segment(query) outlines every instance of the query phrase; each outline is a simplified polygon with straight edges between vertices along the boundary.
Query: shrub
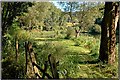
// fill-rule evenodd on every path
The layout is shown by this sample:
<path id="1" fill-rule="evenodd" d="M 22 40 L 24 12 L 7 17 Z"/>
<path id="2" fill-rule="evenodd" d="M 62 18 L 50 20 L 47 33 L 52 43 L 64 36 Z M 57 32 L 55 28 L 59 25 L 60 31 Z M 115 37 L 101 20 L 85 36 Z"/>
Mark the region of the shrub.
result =
<path id="1" fill-rule="evenodd" d="M 67 30 L 66 34 L 65 39 L 69 39 L 73 37 L 74 37 L 75 33 L 74 28 L 72 27 L 68 27 Z"/>
<path id="2" fill-rule="evenodd" d="M 95 33 L 101 33 L 101 27 L 99 25 L 95 24 L 90 30 L 90 32 Z"/>
<path id="3" fill-rule="evenodd" d="M 25 67 L 22 61 L 21 63 L 20 60 L 17 64 L 14 57 L 13 56 L 12 54 L 11 56 L 9 56 L 4 59 L 2 59 L 2 79 L 19 79 L 17 78 L 21 79 L 19 78 L 24 78 L 24 75 L 25 71 L 24 73 L 25 69 Z"/>

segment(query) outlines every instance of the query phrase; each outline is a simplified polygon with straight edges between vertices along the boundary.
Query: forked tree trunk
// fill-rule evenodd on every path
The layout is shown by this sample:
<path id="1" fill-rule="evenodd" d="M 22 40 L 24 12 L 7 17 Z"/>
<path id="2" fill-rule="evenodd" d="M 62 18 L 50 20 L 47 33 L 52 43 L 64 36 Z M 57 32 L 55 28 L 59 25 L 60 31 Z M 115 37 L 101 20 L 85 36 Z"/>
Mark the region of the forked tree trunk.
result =
<path id="1" fill-rule="evenodd" d="M 80 30 L 76 30 L 75 28 L 75 34 L 76 32 L 75 37 L 78 38 L 80 34 Z"/>
<path id="2" fill-rule="evenodd" d="M 117 27 L 116 23 L 118 22 L 118 3 L 110 2 L 106 2 L 105 5 L 105 9 L 104 16 L 101 27 L 101 38 L 100 51 L 99 58 L 102 62 L 106 62 L 112 64 L 115 62 L 115 50 L 116 36 L 115 37 L 116 33 L 116 25 Z"/>

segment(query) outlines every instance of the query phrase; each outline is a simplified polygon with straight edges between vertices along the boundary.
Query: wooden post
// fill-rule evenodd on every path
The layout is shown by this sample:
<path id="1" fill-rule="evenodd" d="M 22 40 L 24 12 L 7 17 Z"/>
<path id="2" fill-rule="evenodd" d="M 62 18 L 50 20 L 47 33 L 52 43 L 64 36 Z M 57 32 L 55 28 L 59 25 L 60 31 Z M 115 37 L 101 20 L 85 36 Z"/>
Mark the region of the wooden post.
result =
<path id="1" fill-rule="evenodd" d="M 48 57 L 49 62 L 50 64 L 52 75 L 54 79 L 58 79 L 59 77 L 59 75 L 57 71 L 57 67 L 56 60 L 52 54 L 51 53 Z"/>
<path id="2" fill-rule="evenodd" d="M 45 72 L 47 71 L 48 65 L 48 61 L 45 61 L 44 68 L 43 72 L 44 71 L 42 78 L 43 80 L 45 77 Z"/>
<path id="3" fill-rule="evenodd" d="M 28 53 L 27 49 L 28 51 L 27 46 L 27 42 L 25 42 L 25 57 L 26 61 L 25 66 L 25 72 L 27 76 L 27 70 L 28 58 Z"/>
<path id="4" fill-rule="evenodd" d="M 38 65 L 33 62 L 33 66 L 35 66 L 43 73 L 42 80 L 46 75 L 48 79 L 52 79 L 52 77 L 47 73 L 46 72 L 45 68 L 43 69 L 38 66 L 40 65 Z"/>
<path id="5" fill-rule="evenodd" d="M 28 42 L 25 42 L 25 49 L 26 61 L 26 78 L 33 78 L 34 76 L 32 65 L 31 61 L 29 57 L 29 51 L 28 46 Z"/>
<path id="6" fill-rule="evenodd" d="M 36 60 L 35 55 L 33 51 L 32 44 L 31 42 L 27 42 L 29 43 L 25 43 L 25 47 L 26 51 L 25 49 L 26 53 L 26 72 L 27 78 L 39 78 L 42 77 L 39 72 L 38 68 L 32 64 L 34 62 L 36 65 Z M 37 77 L 36 76 L 37 73 Z"/>

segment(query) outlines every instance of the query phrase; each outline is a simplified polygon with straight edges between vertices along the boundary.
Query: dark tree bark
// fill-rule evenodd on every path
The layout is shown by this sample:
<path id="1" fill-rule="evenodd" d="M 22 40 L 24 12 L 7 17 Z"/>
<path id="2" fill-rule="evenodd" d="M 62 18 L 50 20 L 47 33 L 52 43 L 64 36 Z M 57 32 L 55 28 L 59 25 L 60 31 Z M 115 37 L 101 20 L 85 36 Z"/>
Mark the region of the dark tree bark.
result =
<path id="1" fill-rule="evenodd" d="M 101 40 L 100 49 L 99 54 L 100 52 L 99 57 L 99 59 L 103 62 L 109 63 L 112 64 L 115 62 L 115 50 L 116 36 L 115 37 L 116 33 L 116 28 L 117 24 L 116 24 L 118 21 L 118 4 L 117 2 L 113 3 L 115 2 L 106 2 L 105 5 L 105 9 L 104 16 L 101 27 Z"/>

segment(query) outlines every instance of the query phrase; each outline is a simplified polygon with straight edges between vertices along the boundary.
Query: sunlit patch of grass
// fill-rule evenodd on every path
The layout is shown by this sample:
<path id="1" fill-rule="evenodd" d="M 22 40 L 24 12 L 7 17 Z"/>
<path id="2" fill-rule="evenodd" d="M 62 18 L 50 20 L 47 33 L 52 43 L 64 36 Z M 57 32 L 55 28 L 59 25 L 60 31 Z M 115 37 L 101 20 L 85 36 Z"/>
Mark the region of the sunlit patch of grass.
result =
<path id="1" fill-rule="evenodd" d="M 37 45 L 41 45 L 45 43 L 45 41 L 40 41 L 38 42 L 37 40 Z"/>
<path id="2" fill-rule="evenodd" d="M 74 45 L 74 41 L 70 40 L 63 40 L 59 42 L 61 44 L 66 46 L 70 46 Z"/>
<path id="3" fill-rule="evenodd" d="M 81 54 L 87 54 L 91 52 L 87 49 L 82 47 L 74 46 L 69 46 L 67 49 L 71 52 L 75 52 Z"/>
<path id="4" fill-rule="evenodd" d="M 87 49 L 82 47 L 76 46 L 72 46 L 74 45 L 74 41 L 70 40 L 66 40 L 54 41 L 54 38 L 37 38 L 41 41 L 37 41 L 37 44 L 43 44 L 45 42 L 49 42 L 50 39 L 52 44 L 53 43 L 55 45 L 59 44 L 60 45 L 65 46 L 66 50 L 68 50 L 70 52 L 76 52 L 74 53 L 84 54 L 82 53 L 87 54 L 91 52 Z"/>
<path id="5" fill-rule="evenodd" d="M 34 40 L 39 41 L 54 41 L 56 39 L 54 38 L 34 38 Z"/>

